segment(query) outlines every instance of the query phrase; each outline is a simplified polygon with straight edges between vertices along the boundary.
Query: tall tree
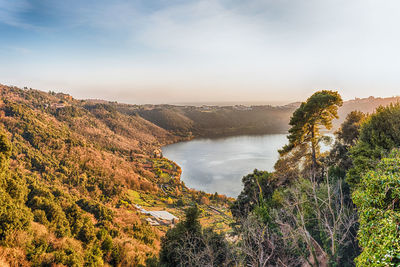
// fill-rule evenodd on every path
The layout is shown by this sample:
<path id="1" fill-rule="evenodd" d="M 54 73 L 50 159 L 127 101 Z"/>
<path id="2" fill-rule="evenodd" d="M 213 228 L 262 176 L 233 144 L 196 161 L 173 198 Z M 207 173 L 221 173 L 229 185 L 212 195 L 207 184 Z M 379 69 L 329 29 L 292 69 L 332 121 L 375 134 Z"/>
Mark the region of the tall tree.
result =
<path id="1" fill-rule="evenodd" d="M 358 139 L 361 126 L 367 116 L 363 112 L 359 111 L 351 111 L 347 116 L 345 120 L 342 124 L 340 128 L 336 133 L 337 139 L 338 139 L 345 145 L 349 146 L 349 147 L 354 145 Z"/>
<path id="2" fill-rule="evenodd" d="M 361 126 L 366 119 L 367 115 L 359 111 L 351 111 L 347 116 L 345 120 L 338 131 L 335 132 L 336 139 L 329 156 L 330 163 L 334 169 L 335 173 L 341 177 L 344 177 L 345 173 L 352 167 L 352 160 L 349 155 L 349 151 L 357 142 L 359 138 Z"/>
<path id="3" fill-rule="evenodd" d="M 242 219 L 247 217 L 250 212 L 259 204 L 260 197 L 260 193 L 262 198 L 262 199 L 266 200 L 270 199 L 273 193 L 275 186 L 271 180 L 271 173 L 264 171 L 260 171 L 256 169 L 252 173 L 247 175 L 242 178 L 243 189 L 235 201 L 232 203 L 231 210 L 233 216 L 238 222 Z"/>
<path id="4" fill-rule="evenodd" d="M 300 106 L 293 114 L 290 120 L 291 127 L 289 130 L 289 137 L 288 135 L 289 144 L 283 147 L 283 149 L 279 151 L 281 156 L 286 155 L 294 149 L 303 146 L 307 144 L 311 150 L 311 157 L 313 172 L 318 165 L 317 158 L 319 151 L 320 129 L 324 127 L 329 130 L 332 128 L 332 120 L 338 117 L 337 111 L 339 106 L 341 106 L 343 102 L 341 97 L 337 91 L 322 90 L 315 93 L 304 102 Z"/>
<path id="5" fill-rule="evenodd" d="M 231 261 L 228 257 L 229 252 L 228 245 L 224 238 L 223 234 L 219 234 L 210 229 L 202 229 L 199 219 L 200 211 L 196 205 L 186 210 L 186 218 L 184 221 L 180 222 L 173 228 L 168 231 L 162 240 L 160 254 L 160 266 L 165 267 L 174 266 L 204 266 L 208 267 L 221 266 L 229 266 Z"/>

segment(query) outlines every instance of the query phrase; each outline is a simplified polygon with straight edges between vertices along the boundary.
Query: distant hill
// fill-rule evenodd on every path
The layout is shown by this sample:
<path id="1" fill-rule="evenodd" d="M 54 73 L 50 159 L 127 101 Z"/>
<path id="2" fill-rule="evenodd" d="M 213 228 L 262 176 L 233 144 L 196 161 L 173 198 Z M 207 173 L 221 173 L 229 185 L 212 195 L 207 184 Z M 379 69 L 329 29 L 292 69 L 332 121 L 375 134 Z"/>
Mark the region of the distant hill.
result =
<path id="1" fill-rule="evenodd" d="M 220 106 L 200 106 L 202 107 L 186 106 L 158 105 L 152 106 L 132 106 L 115 104 L 116 108 L 123 113 L 128 114 L 136 114 L 157 125 L 179 136 L 186 137 L 210 137 L 236 135 L 251 134 L 265 134 L 286 132 L 288 128 L 288 120 L 296 107 L 291 106 L 274 107 L 272 106 L 253 106 L 249 107 L 240 105 L 219 107 Z"/>
<path id="2" fill-rule="evenodd" d="M 354 110 L 363 111 L 361 112 L 368 113 L 373 113 L 377 107 L 382 106 L 386 106 L 392 103 L 396 103 L 400 101 L 400 97 L 377 98 L 372 96 L 368 98 L 358 98 L 344 102 L 342 107 L 338 110 L 339 119 L 334 121 L 334 126 L 337 128 L 345 119 L 347 114 Z"/>
<path id="3" fill-rule="evenodd" d="M 157 125 L 162 128 L 182 137 L 211 137 L 250 134 L 265 134 L 286 133 L 289 128 L 288 124 L 293 111 L 302 103 L 296 102 L 282 106 L 272 106 L 268 105 L 256 106 L 245 106 L 241 105 L 229 106 L 185 106 L 163 105 L 144 105 L 142 106 L 113 103 L 117 110 L 123 113 L 131 115 L 136 114 Z M 370 98 L 357 99 L 345 101 L 343 105 L 339 110 L 339 119 L 334 121 L 334 130 L 338 128 L 345 119 L 347 114 L 354 110 L 358 110 L 366 113 L 370 113 L 380 106 L 398 102 L 400 97 L 382 98 L 368 97 Z"/>

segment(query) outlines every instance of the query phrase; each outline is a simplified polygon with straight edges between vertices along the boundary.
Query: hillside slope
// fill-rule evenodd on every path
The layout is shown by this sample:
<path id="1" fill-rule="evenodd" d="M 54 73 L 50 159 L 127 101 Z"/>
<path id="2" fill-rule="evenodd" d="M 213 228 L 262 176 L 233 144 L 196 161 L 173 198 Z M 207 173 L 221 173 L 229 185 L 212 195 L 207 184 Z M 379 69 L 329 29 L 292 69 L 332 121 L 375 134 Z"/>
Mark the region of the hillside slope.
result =
<path id="1" fill-rule="evenodd" d="M 240 106 L 224 106 L 226 107 L 212 106 L 196 107 L 192 106 L 153 105 L 139 106 L 114 104 L 116 108 L 123 113 L 130 114 L 137 114 L 149 121 L 182 137 L 211 137 L 250 134 L 265 134 L 282 133 L 287 131 L 289 118 L 296 107 L 291 105 L 278 107 L 268 106 L 254 106 L 250 107 Z"/>
<path id="2" fill-rule="evenodd" d="M 197 202 L 204 211 L 202 217 L 204 223 L 224 230 L 230 218 L 225 215 L 230 200 L 223 196 L 208 194 L 188 189 L 179 179 L 181 170 L 176 164 L 164 158 L 154 157 L 161 145 L 178 141 L 182 139 L 139 116 L 122 114 L 109 104 L 76 100 L 65 94 L 46 93 L 35 90 L 25 90 L 14 87 L 0 86 L 0 158 L 4 160 L 4 167 L 0 173 L 0 190 L 3 198 L 0 210 L 0 265 L 13 264 L 24 266 L 37 266 L 57 264 L 57 266 L 90 266 L 107 265 L 138 266 L 158 254 L 160 238 L 167 229 L 167 225 L 152 226 L 148 223 L 149 215 L 141 213 L 138 205 L 147 210 L 166 210 L 178 217 L 182 217 L 185 207 Z"/>

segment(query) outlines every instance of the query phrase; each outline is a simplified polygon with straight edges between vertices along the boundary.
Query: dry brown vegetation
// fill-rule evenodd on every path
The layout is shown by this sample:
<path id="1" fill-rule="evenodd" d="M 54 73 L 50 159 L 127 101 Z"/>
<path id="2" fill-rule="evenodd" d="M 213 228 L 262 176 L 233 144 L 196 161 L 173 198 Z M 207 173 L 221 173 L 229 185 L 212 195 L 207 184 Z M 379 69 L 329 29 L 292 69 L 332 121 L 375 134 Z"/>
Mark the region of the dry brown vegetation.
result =
<path id="1" fill-rule="evenodd" d="M 160 247 L 160 238 L 168 228 L 150 226 L 136 209 L 134 203 L 159 209 L 167 209 L 179 216 L 183 215 L 183 210 L 194 201 L 202 201 L 206 210 L 208 204 L 227 206 L 230 200 L 222 197 L 207 201 L 212 195 L 187 189 L 179 180 L 181 170 L 175 163 L 163 158 L 154 158 L 154 151 L 166 144 L 183 139 L 137 115 L 120 113 L 112 104 L 76 100 L 67 95 L 0 85 L 0 131 L 5 134 L 2 142 L 9 142 L 10 151 L 5 170 L 0 169 L 0 190 L 5 190 L 5 200 L 18 203 L 27 210 L 17 212 L 11 216 L 21 216 L 21 221 L 26 222 L 19 230 L 0 233 L 0 266 L 22 266 L 41 265 L 62 266 L 105 265 L 138 266 L 157 254 Z"/>

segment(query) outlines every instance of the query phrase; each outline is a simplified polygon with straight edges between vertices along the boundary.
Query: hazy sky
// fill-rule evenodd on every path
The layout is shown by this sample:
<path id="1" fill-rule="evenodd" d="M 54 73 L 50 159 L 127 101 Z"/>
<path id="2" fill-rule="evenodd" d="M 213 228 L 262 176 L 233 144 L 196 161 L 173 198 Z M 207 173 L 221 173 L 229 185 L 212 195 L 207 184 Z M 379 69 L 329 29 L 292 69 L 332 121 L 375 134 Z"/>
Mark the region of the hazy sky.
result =
<path id="1" fill-rule="evenodd" d="M 167 103 L 235 101 L 239 102 L 258 101 L 275 103 L 303 100 L 316 89 L 337 89 L 345 99 L 371 96 L 391 96 L 400 94 L 400 0 L 216 0 L 212 1 L 166 0 L 0 0 L 0 83 L 69 93 L 78 98 L 100 98 L 131 103 Z"/>

